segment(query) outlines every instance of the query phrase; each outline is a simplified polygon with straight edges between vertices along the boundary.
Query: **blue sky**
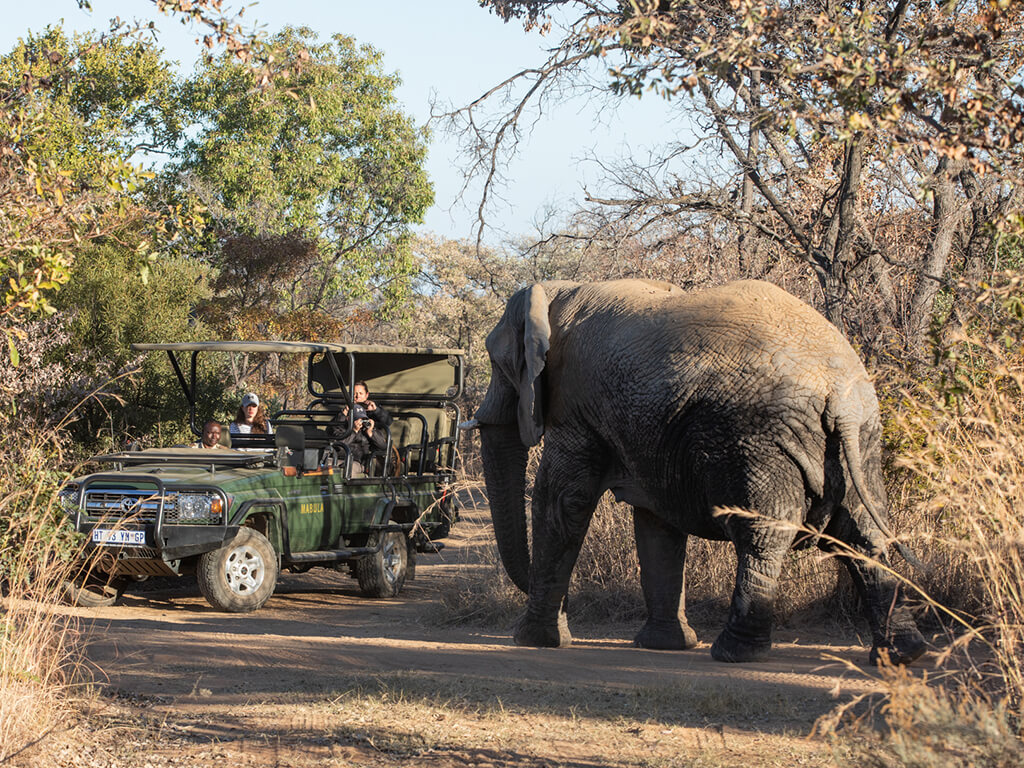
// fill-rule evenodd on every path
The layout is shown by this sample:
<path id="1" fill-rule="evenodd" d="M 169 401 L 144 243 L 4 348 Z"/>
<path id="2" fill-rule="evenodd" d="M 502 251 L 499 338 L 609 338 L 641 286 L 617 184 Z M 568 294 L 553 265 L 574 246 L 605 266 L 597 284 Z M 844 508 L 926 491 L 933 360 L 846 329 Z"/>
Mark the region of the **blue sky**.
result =
<path id="1" fill-rule="evenodd" d="M 509 75 L 544 60 L 544 49 L 555 42 L 502 21 L 479 7 L 476 0 L 395 0 L 385 3 L 369 3 L 364 0 L 267 0 L 249 5 L 245 17 L 271 33 L 288 24 L 310 26 L 324 38 L 340 32 L 383 51 L 385 69 L 400 73 L 403 83 L 397 96 L 419 125 L 429 120 L 431 96 L 446 104 L 464 105 Z M 580 97 L 553 105 L 534 126 L 507 172 L 509 182 L 500 201 L 490 207 L 487 242 L 499 242 L 503 237 L 535 233 L 534 223 L 551 207 L 568 210 L 583 197 L 583 187 L 598 192 L 601 174 L 592 156 L 611 162 L 624 155 L 644 159 L 649 150 L 672 138 L 673 120 L 667 105 L 653 97 L 630 100 L 614 110 L 592 98 Z M 156 19 L 166 53 L 189 69 L 197 57 L 196 32 L 155 12 L 149 0 L 92 0 L 92 14 L 79 10 L 75 0 L 0 0 L 3 22 L 0 32 L 0 50 L 7 50 L 29 30 L 37 31 L 62 19 L 66 27 L 79 30 L 107 28 L 110 17 Z M 471 237 L 480 188 L 471 188 L 462 203 L 456 200 L 464 178 L 455 142 L 435 132 L 427 167 L 435 186 L 436 205 L 428 212 L 423 229 L 451 238 Z M 237 10 L 242 3 L 227 1 L 225 5 Z"/>

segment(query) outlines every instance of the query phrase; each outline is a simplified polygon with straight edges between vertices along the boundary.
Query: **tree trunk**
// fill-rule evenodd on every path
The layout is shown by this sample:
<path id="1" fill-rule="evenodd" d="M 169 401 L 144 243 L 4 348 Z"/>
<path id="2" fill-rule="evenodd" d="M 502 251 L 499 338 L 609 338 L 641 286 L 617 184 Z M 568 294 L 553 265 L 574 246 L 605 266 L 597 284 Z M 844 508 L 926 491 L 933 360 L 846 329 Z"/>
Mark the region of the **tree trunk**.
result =
<path id="1" fill-rule="evenodd" d="M 957 201 L 953 176 L 959 171 L 958 164 L 942 157 L 936 168 L 931 188 L 934 198 L 932 234 L 931 245 L 920 269 L 908 316 L 907 341 L 908 351 L 917 355 L 923 354 L 932 319 L 935 300 L 942 286 L 954 239 L 961 225 L 965 206 Z"/>
<path id="2" fill-rule="evenodd" d="M 837 200 L 827 228 L 818 260 L 821 268 L 818 273 L 823 292 L 826 317 L 845 335 L 844 303 L 848 294 L 848 266 L 855 236 L 856 205 L 861 181 L 864 138 L 859 136 L 847 143 Z"/>

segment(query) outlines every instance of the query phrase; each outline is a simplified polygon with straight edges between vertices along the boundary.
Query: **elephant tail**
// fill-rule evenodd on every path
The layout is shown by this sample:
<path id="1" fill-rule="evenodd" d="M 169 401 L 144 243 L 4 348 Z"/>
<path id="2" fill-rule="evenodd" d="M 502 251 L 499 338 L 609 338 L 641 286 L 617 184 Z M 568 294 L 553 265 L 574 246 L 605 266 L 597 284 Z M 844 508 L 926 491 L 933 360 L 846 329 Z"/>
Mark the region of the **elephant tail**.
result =
<path id="1" fill-rule="evenodd" d="M 846 461 L 848 473 L 853 486 L 872 520 L 888 541 L 893 543 L 900 554 L 912 567 L 925 574 L 929 569 L 906 545 L 896 539 L 886 522 L 885 517 L 868 491 L 868 485 L 864 474 L 860 442 L 860 430 L 858 420 L 851 418 L 847 415 L 836 415 L 835 422 Z"/>

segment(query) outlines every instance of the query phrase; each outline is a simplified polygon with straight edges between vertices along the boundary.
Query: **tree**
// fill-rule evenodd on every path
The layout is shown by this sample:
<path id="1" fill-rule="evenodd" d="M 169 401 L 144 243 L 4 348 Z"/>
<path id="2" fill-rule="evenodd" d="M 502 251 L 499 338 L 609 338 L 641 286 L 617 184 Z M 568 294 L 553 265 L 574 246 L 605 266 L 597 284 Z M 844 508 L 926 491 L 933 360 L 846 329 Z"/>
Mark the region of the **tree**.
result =
<path id="1" fill-rule="evenodd" d="M 52 313 L 51 297 L 70 277 L 75 245 L 84 240 L 106 236 L 126 218 L 148 218 L 157 233 L 193 223 L 178 207 L 156 215 L 137 204 L 132 195 L 146 176 L 130 160 L 137 149 L 156 149 L 156 144 L 138 144 L 144 132 L 152 136 L 157 124 L 152 118 L 174 104 L 155 95 L 167 89 L 169 68 L 155 53 L 151 42 L 155 27 L 117 23 L 107 35 L 77 37 L 70 42 L 58 28 L 22 42 L 0 62 L 0 275 L 5 289 L 0 307 L 0 331 L 7 342 L 9 359 L 16 368 L 19 360 L 17 341 L 26 337 L 24 326 L 40 313 Z M 256 51 L 256 31 L 243 29 L 239 17 L 229 16 L 220 0 L 154 0 L 162 12 L 205 30 L 202 41 L 209 56 L 222 48 L 249 68 L 252 88 L 265 88 L 300 64 L 264 46 Z M 80 8 L 91 8 L 90 0 L 75 0 Z"/>
<path id="2" fill-rule="evenodd" d="M 532 94 L 588 78 L 587 64 L 600 59 L 609 75 L 603 84 L 613 95 L 632 96 L 650 90 L 675 99 L 715 137 L 732 167 L 701 178 L 677 176 L 667 164 L 638 183 L 635 176 L 619 177 L 627 194 L 593 200 L 618 209 L 641 226 L 660 219 L 711 221 L 730 234 L 719 241 L 740 251 L 740 267 L 758 248 L 800 261 L 815 276 L 826 315 L 843 328 L 867 304 L 879 323 L 902 334 L 905 350 L 921 352 L 941 290 L 955 296 L 949 272 L 976 269 L 992 254 L 995 232 L 988 221 L 1015 228 L 1024 120 L 1024 90 L 1019 86 L 1022 61 L 1022 14 L 1017 3 L 797 3 L 756 0 L 704 3 L 640 0 L 628 3 L 561 0 L 485 0 L 504 19 L 522 18 L 528 27 L 566 20 L 562 40 L 548 61 L 509 80 L 525 79 Z M 525 100 L 520 97 L 502 119 L 485 124 L 474 117 L 479 101 L 459 115 L 473 128 L 476 143 L 489 148 L 484 168 L 495 169 L 501 143 L 513 134 Z M 682 147 L 668 147 L 664 156 L 677 159 Z M 906 232 L 914 233 L 914 248 L 903 248 Z M 660 175 L 668 184 L 649 183 Z"/>
<path id="3" fill-rule="evenodd" d="M 22 335 L 20 326 L 36 312 L 51 312 L 50 295 L 70 278 L 75 248 L 83 241 L 117 234 L 122 229 L 157 225 L 150 212 L 139 207 L 131 197 L 145 176 L 127 160 L 146 143 L 159 124 L 170 80 L 169 68 L 151 46 L 117 37 L 84 36 L 68 39 L 60 29 L 52 29 L 22 41 L 0 61 L 0 270 L 6 290 L 0 310 L 0 328 L 7 337 L 11 355 L 17 360 L 15 340 Z"/>
<path id="4" fill-rule="evenodd" d="M 381 54 L 368 47 L 357 48 L 353 39 L 338 35 L 321 45 L 310 29 L 286 29 L 266 42 L 266 49 L 305 53 L 303 67 L 277 79 L 263 92 L 248 87 L 249 70 L 226 55 L 210 63 L 184 90 L 194 124 L 193 137 L 185 142 L 181 161 L 172 168 L 177 180 L 203 201 L 214 218 L 211 244 L 215 266 L 232 270 L 230 244 L 237 237 L 269 238 L 298 237 L 313 244 L 316 258 L 303 258 L 301 270 L 281 270 L 275 287 L 282 310 L 328 311 L 351 299 L 373 296 L 382 307 L 394 305 L 405 289 L 410 272 L 409 225 L 419 221 L 432 201 L 432 190 L 423 168 L 426 150 L 425 137 L 397 107 L 394 94 L 397 78 L 381 71 Z"/>
<path id="5" fill-rule="evenodd" d="M 66 325 L 67 340 L 49 350 L 49 361 L 60 361 L 68 375 L 68 384 L 84 382 L 88 388 L 58 387 L 47 394 L 50 420 L 60 420 L 71 407 L 78 407 L 74 433 L 79 442 L 88 444 L 101 437 L 116 444 L 124 433 L 135 437 L 159 430 L 165 440 L 184 440 L 181 429 L 187 422 L 187 407 L 166 355 L 133 353 L 131 343 L 201 340 L 209 337 L 209 331 L 188 312 L 209 294 L 207 266 L 172 255 L 154 261 L 147 282 L 139 280 L 137 256 L 119 244 L 108 240 L 79 249 L 72 279 L 56 297 L 55 304 Z M 204 413 L 219 406 L 225 387 L 222 374 L 205 367 L 201 372 Z M 121 404 L 112 409 L 100 400 L 78 402 L 87 392 L 99 387 L 118 398 Z"/>

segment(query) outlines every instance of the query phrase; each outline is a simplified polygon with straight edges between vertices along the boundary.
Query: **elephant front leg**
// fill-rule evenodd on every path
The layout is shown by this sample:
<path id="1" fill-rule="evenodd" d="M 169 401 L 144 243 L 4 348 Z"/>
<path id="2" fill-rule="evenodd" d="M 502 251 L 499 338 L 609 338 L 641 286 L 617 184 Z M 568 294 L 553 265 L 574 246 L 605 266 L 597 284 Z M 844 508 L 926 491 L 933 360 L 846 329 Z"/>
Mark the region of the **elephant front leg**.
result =
<path id="1" fill-rule="evenodd" d="M 646 623 L 634 639 L 635 644 L 644 648 L 675 650 L 689 649 L 697 645 L 696 634 L 685 617 L 685 560 L 687 536 L 667 525 L 648 509 L 634 508 L 634 530 L 640 567 L 641 582 L 648 615 Z"/>
<path id="2" fill-rule="evenodd" d="M 513 633 L 513 639 L 516 645 L 532 647 L 567 647 L 571 645 L 573 639 L 568 626 L 567 613 L 567 598 L 565 596 L 554 612 L 555 619 L 551 619 L 551 611 L 540 612 L 529 608 L 517 621 Z"/>
<path id="3" fill-rule="evenodd" d="M 568 646 L 572 640 L 565 611 L 569 581 L 599 496 L 600 475 L 597 460 L 560 450 L 550 443 L 546 448 L 537 473 L 532 497 L 533 541 L 529 596 L 526 611 L 515 626 L 514 639 L 517 645 L 541 647 Z"/>

